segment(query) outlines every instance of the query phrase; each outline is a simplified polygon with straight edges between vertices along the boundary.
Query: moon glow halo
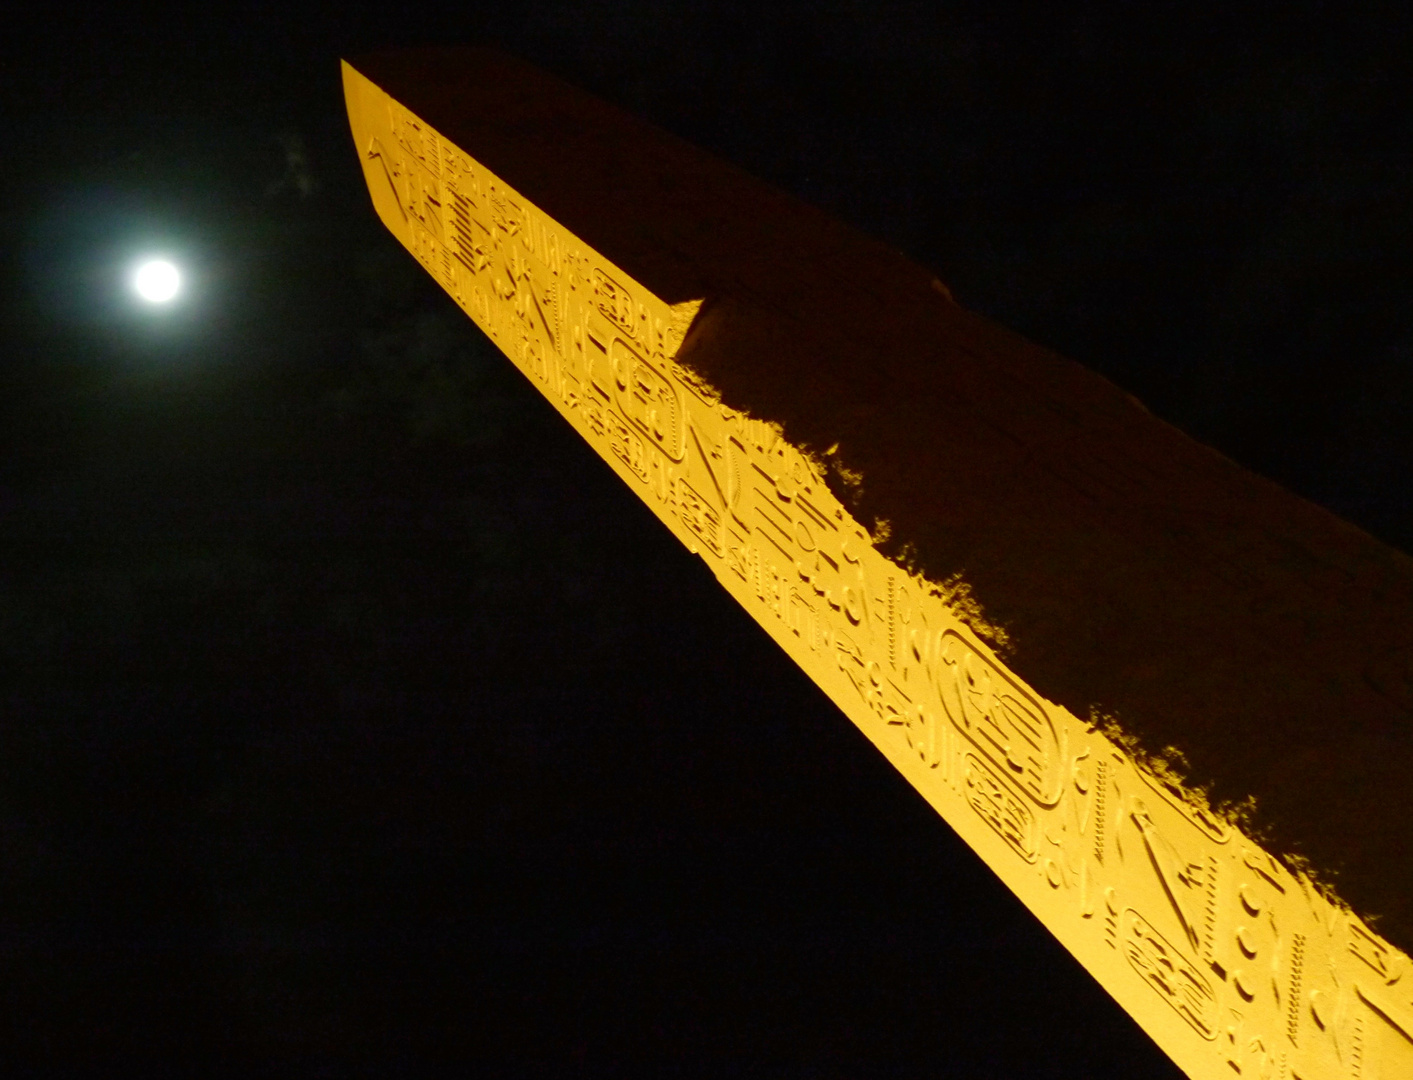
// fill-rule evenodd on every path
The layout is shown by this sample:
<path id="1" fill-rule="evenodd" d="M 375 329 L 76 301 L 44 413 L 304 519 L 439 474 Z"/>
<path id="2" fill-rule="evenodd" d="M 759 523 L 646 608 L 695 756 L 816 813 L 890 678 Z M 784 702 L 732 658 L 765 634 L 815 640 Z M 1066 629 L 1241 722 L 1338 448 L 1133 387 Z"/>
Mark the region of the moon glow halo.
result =
<path id="1" fill-rule="evenodd" d="M 162 259 L 151 259 L 143 262 L 138 265 L 132 276 L 132 285 L 134 290 L 141 299 L 151 304 L 165 304 L 174 299 L 180 290 L 181 276 L 176 266 L 169 261 Z"/>

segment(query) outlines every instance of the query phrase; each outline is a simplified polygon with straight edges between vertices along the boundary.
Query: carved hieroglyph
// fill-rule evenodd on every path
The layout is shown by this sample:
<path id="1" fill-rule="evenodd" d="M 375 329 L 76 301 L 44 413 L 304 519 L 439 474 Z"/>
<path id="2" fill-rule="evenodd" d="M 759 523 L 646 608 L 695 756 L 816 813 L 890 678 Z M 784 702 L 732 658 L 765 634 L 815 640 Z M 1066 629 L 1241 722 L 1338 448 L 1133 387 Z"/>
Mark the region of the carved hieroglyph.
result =
<path id="1" fill-rule="evenodd" d="M 565 418 L 811 677 L 1183 1070 L 1200 1078 L 1403 1080 L 1413 1079 L 1413 964 L 1352 915 L 1331 904 L 1230 824 L 1194 808 L 1179 791 L 1143 772 L 1113 741 L 1029 689 L 968 629 L 939 588 L 909 575 L 874 549 L 869 535 L 830 492 L 815 464 L 784 440 L 770 418 L 736 413 L 674 359 L 700 303 L 667 304 L 532 203 L 345 63 L 344 82 L 352 128 L 374 205 L 383 222 Z"/>

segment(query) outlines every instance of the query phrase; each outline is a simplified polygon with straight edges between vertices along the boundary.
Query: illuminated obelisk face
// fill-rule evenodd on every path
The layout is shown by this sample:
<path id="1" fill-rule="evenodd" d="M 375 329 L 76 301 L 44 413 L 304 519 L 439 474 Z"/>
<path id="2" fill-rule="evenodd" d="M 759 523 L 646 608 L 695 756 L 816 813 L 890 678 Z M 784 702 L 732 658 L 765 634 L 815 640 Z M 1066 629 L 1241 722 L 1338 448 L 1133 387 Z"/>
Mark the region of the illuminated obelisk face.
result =
<path id="1" fill-rule="evenodd" d="M 1198 796 L 1147 772 L 1093 725 L 1035 691 L 1005 663 L 966 589 L 917 577 L 883 556 L 825 478 L 828 462 L 786 439 L 778 418 L 728 407 L 715 387 L 679 356 L 695 321 L 691 347 L 754 350 L 750 363 L 770 363 L 769 336 L 718 320 L 706 295 L 663 297 L 574 233 L 592 222 L 554 220 L 512 176 L 496 175 L 470 145 L 458 146 L 346 63 L 344 83 L 352 129 L 374 205 L 383 222 L 588 443 L 805 671 L 1169 1055 L 1194 1078 L 1413 1079 L 1413 967 L 1406 956 L 1295 876 L 1234 825 L 1211 814 Z M 526 143 L 554 127 L 533 110 L 562 89 L 496 54 L 470 52 L 508 101 L 524 90 Z M 553 161 L 601 178 L 611 174 L 582 147 L 583 118 L 560 125 L 580 140 L 580 158 Z M 641 258 L 641 235 L 621 239 Z"/>

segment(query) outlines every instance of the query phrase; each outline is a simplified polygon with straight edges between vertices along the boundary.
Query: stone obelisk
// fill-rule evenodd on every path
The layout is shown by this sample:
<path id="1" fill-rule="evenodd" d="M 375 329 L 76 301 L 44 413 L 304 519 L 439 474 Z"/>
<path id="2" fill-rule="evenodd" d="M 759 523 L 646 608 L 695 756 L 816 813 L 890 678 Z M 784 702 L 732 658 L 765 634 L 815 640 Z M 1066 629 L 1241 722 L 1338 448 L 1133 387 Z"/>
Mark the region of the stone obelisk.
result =
<path id="1" fill-rule="evenodd" d="M 500 349 L 1184 1071 L 1197 1078 L 1409 1080 L 1413 1071 L 1413 734 L 1413 560 L 1186 437 L 1099 376 L 962 308 L 930 273 L 895 251 L 671 136 L 496 50 L 438 48 L 361 57 L 342 69 L 354 140 L 378 216 Z"/>

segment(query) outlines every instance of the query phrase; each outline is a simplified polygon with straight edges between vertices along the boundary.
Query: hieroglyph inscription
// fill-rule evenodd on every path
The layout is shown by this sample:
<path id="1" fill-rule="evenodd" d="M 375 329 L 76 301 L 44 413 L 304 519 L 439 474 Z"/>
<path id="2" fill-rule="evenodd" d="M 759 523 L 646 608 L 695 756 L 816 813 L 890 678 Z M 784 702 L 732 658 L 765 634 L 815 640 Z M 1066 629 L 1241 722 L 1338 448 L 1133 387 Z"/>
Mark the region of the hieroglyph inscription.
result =
<path id="1" fill-rule="evenodd" d="M 1108 739 L 1033 692 L 964 624 L 940 590 L 884 559 L 823 481 L 819 466 L 787 441 L 771 421 L 727 408 L 708 385 L 674 360 L 699 303 L 668 304 L 544 213 L 520 192 L 346 66 L 345 81 L 352 126 L 374 204 L 385 224 L 564 417 L 825 691 L 1182 1068 L 1195 1077 L 1413 1079 L 1413 965 L 1369 928 L 1329 904 L 1248 838 L 1190 801 L 1182 791 L 1145 774 Z"/>

